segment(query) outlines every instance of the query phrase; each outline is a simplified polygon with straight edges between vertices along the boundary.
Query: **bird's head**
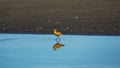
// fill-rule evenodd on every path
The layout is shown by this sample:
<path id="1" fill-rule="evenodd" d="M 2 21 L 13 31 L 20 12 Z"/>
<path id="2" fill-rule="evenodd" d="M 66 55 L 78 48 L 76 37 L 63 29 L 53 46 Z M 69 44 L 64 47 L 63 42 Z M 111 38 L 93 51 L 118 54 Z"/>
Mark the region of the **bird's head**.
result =
<path id="1" fill-rule="evenodd" d="M 55 31 L 57 31 L 57 29 L 52 30 Z"/>

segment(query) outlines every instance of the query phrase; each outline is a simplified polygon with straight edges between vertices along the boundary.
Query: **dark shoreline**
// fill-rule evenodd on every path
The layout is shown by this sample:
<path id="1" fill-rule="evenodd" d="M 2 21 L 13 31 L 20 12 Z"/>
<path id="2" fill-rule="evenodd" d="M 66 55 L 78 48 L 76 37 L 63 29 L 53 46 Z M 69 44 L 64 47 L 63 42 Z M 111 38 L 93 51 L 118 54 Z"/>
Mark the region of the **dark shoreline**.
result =
<path id="1" fill-rule="evenodd" d="M 101 23 L 96 24 L 96 23 L 91 24 L 87 23 L 88 24 L 81 23 L 77 24 L 77 25 L 73 23 L 65 23 L 68 25 L 64 25 L 64 23 L 59 24 L 51 25 L 51 23 L 44 23 L 46 24 L 42 23 L 36 23 L 38 24 L 34 23 L 33 24 L 31 23 L 32 24 L 28 23 L 30 24 L 23 23 L 19 24 L 21 23 L 16 24 L 18 23 L 7 23 L 1 24 L 0 22 L 0 33 L 9 33 L 24 34 L 52 34 L 53 30 L 53 29 L 57 28 L 56 29 L 64 34 L 68 34 L 79 35 L 120 35 L 120 27 L 119 23 L 115 24 L 111 23 L 112 24 L 111 26 L 109 22 L 109 24 Z M 77 26 L 79 27 L 76 27 Z"/>
<path id="2" fill-rule="evenodd" d="M 74 35 L 78 36 L 76 35 L 80 36 L 78 35 L 83 36 L 120 36 L 120 34 L 115 34 L 117 35 L 113 34 L 115 35 L 111 34 L 62 34 L 65 35 Z M 25 34 L 30 35 L 44 35 L 42 34 L 47 35 L 54 35 L 51 33 L 11 33 L 3 32 L 5 33 L 0 32 L 0 34 L 23 34 L 27 35 Z"/>
<path id="3" fill-rule="evenodd" d="M 32 34 L 52 34 L 52 30 L 55 28 L 56 28 L 64 34 L 84 35 L 120 35 L 120 1 L 118 0 L 117 1 L 111 0 L 71 0 L 33 0 L 0 0 L 0 33 L 9 33 Z"/>

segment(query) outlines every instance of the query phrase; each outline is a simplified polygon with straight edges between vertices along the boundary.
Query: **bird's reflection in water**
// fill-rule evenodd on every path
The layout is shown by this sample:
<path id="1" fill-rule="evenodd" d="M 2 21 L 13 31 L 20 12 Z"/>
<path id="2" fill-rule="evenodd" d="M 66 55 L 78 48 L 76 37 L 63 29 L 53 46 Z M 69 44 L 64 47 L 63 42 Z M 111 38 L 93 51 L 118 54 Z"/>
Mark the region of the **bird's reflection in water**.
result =
<path id="1" fill-rule="evenodd" d="M 61 47 L 65 45 L 63 44 L 61 44 L 60 41 L 60 37 L 57 37 L 56 40 L 56 44 L 54 44 L 53 48 L 55 52 L 58 48 L 62 48 Z"/>
<path id="2" fill-rule="evenodd" d="M 55 52 L 57 50 L 55 49 L 62 48 L 60 47 L 64 46 L 64 44 L 58 43 L 56 43 L 53 47 Z"/>

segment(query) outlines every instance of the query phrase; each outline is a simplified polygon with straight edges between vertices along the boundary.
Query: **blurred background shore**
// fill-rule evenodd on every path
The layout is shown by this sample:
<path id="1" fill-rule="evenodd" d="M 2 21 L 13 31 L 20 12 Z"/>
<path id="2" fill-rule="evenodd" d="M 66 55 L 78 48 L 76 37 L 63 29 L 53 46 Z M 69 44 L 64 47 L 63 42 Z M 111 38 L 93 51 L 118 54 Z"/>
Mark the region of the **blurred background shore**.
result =
<path id="1" fill-rule="evenodd" d="M 35 33 L 39 34 L 43 33 L 47 34 L 51 34 L 53 29 L 56 28 L 60 31 L 65 34 L 79 34 L 98 35 L 120 35 L 120 0 L 0 0 L 0 33 Z"/>

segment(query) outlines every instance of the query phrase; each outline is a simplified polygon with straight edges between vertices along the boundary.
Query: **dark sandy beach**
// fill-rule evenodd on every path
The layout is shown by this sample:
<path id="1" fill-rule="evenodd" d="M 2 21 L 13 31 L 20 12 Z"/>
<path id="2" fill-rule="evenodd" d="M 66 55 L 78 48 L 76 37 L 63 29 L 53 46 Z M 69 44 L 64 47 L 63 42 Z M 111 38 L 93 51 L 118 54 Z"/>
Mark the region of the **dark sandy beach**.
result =
<path id="1" fill-rule="evenodd" d="M 64 34 L 78 34 L 97 35 L 120 35 L 120 0 L 0 0 L 0 33 L 35 33 L 39 34 L 43 33 L 47 34 L 51 34 L 53 29 L 56 28 L 62 32 Z"/>

